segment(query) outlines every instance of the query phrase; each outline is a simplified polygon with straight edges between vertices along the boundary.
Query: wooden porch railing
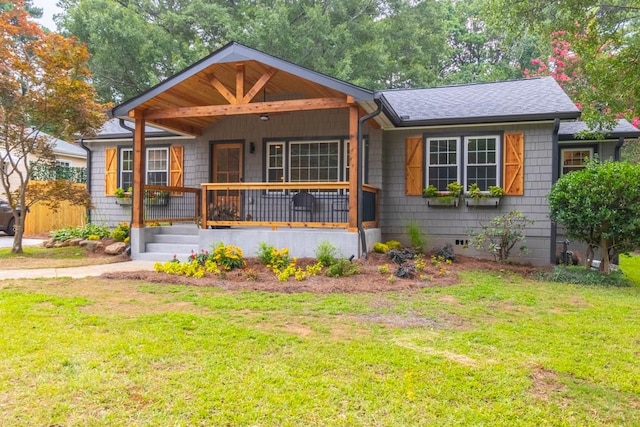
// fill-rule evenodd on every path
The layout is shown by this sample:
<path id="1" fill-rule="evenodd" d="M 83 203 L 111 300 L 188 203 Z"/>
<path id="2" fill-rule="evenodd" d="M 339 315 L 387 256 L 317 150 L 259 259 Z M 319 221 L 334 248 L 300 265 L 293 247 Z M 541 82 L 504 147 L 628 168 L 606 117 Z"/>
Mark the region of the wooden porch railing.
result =
<path id="1" fill-rule="evenodd" d="M 202 183 L 201 227 L 213 227 L 246 226 L 278 228 L 283 227 L 349 228 L 349 182 L 333 182 L 267 183 L 250 182 L 246 183 Z M 365 227 L 377 227 L 379 191 L 376 187 L 365 185 L 363 223 Z"/>
<path id="2" fill-rule="evenodd" d="M 196 188 L 165 186 L 149 185 L 145 185 L 144 206 L 145 211 L 144 214 L 145 222 L 189 222 L 198 223 L 201 210 L 201 190 Z"/>

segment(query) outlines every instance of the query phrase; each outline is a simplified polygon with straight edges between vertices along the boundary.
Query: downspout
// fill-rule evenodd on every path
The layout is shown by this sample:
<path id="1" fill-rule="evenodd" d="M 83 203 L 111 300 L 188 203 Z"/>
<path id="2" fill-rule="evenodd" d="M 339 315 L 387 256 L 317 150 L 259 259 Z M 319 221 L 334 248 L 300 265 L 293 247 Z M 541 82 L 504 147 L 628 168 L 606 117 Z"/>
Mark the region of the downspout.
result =
<path id="1" fill-rule="evenodd" d="M 86 186 L 89 193 L 91 196 L 92 178 L 92 152 L 84 143 L 84 139 L 80 137 L 79 142 L 79 146 L 85 150 L 87 154 L 87 171 Z M 87 207 L 86 211 L 87 223 L 91 224 L 91 208 Z"/>
<path id="2" fill-rule="evenodd" d="M 559 150 L 558 137 L 560 122 L 559 117 L 554 120 L 554 127 L 552 137 L 552 185 L 556 183 L 559 177 Z M 556 255 L 557 223 L 552 222 L 550 232 L 550 263 L 555 265 Z"/>
<path id="3" fill-rule="evenodd" d="M 614 151 L 614 161 L 620 161 L 621 159 L 621 149 L 624 143 L 624 137 L 620 137 L 617 144 L 616 145 Z"/>
<path id="4" fill-rule="evenodd" d="M 377 109 L 374 111 L 363 116 L 358 119 L 357 137 L 358 151 L 358 157 L 357 162 L 359 167 L 357 173 L 357 187 L 358 191 L 357 198 L 358 202 L 357 219 L 357 225 L 360 236 L 362 248 L 362 257 L 366 259 L 367 257 L 367 248 L 365 231 L 363 227 L 363 210 L 364 206 L 363 195 L 363 173 L 364 169 L 363 158 L 364 150 L 363 131 L 364 123 L 368 120 L 378 115 L 382 112 L 382 104 L 379 94 L 374 94 L 374 101 L 377 105 Z"/>

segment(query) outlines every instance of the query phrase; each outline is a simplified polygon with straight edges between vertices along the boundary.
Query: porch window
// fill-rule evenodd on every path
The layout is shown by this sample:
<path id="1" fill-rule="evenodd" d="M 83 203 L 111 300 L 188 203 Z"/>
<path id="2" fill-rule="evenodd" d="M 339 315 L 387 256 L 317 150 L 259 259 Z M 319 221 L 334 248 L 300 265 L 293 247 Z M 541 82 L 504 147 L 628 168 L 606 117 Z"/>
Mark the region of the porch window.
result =
<path id="1" fill-rule="evenodd" d="M 500 156 L 499 136 L 488 136 L 486 137 L 465 137 L 466 157 L 465 165 L 466 167 L 466 174 L 465 189 L 475 182 L 482 191 L 488 191 L 489 186 L 497 186 L 499 182 L 499 175 L 498 160 Z"/>
<path id="2" fill-rule="evenodd" d="M 267 176 L 266 178 L 267 182 L 284 182 L 284 143 L 278 143 L 267 143 L 267 157 L 266 162 Z"/>
<path id="3" fill-rule="evenodd" d="M 583 169 L 586 167 L 585 160 L 593 158 L 593 148 L 565 148 L 561 150 L 561 176 L 571 172 Z"/>
<path id="4" fill-rule="evenodd" d="M 335 182 L 348 179 L 348 139 L 336 139 L 334 140 L 324 140 L 302 141 L 298 140 L 284 141 L 272 141 L 266 143 L 265 178 L 267 182 Z"/>
<path id="5" fill-rule="evenodd" d="M 169 152 L 168 148 L 148 148 L 146 151 L 146 174 L 145 183 L 151 185 L 168 185 L 169 165 Z M 120 187 L 126 189 L 133 186 L 133 149 L 125 148 L 120 150 Z"/>
<path id="6" fill-rule="evenodd" d="M 460 161 L 460 138 L 427 138 L 427 185 L 434 185 L 440 191 L 446 191 L 448 182 L 460 182 L 460 171 L 459 167 Z"/>
<path id="7" fill-rule="evenodd" d="M 324 141 L 308 142 L 290 142 L 290 167 L 289 182 L 334 182 L 339 180 L 339 141 Z"/>

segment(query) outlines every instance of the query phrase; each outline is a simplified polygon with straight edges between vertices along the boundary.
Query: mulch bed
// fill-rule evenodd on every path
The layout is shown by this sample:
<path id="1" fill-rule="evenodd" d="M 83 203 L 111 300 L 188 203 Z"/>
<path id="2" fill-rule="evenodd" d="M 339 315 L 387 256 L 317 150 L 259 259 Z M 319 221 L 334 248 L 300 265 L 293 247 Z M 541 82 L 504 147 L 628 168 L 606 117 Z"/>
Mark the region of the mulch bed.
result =
<path id="1" fill-rule="evenodd" d="M 148 271 L 128 272 L 114 272 L 102 274 L 102 278 L 118 280 L 140 280 L 146 282 L 195 286 L 213 286 L 232 291 L 245 290 L 290 293 L 310 292 L 315 293 L 369 293 L 419 289 L 427 287 L 448 286 L 459 283 L 458 272 L 466 270 L 485 270 L 501 272 L 510 272 L 528 276 L 542 269 L 531 265 L 511 264 L 501 264 L 493 261 L 469 257 L 458 256 L 457 262 L 450 264 L 441 263 L 435 266 L 431 264 L 428 256 L 425 270 L 408 279 L 399 278 L 392 276 L 398 267 L 384 254 L 371 253 L 367 258 L 352 261 L 358 266 L 359 273 L 351 276 L 334 278 L 323 275 L 315 276 L 303 281 L 297 281 L 292 277 L 286 282 L 278 281 L 274 274 L 256 259 L 248 259 L 245 268 L 228 272 L 222 277 L 210 274 L 203 278 L 195 278 Z M 302 267 L 315 263 L 315 259 L 298 259 L 298 265 Z M 257 277 L 253 280 L 249 279 L 246 272 L 247 269 L 257 273 Z M 384 274 L 380 273 L 379 268 L 384 265 L 388 265 L 388 272 Z"/>

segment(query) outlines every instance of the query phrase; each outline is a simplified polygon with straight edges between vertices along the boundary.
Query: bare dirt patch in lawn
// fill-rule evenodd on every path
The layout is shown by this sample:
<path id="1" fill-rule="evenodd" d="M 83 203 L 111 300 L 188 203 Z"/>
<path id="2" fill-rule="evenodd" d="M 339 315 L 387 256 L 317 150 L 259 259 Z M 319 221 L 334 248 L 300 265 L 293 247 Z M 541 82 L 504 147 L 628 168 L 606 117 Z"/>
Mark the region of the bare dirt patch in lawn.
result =
<path id="1" fill-rule="evenodd" d="M 128 272 L 112 272 L 103 274 L 102 278 L 121 280 L 139 280 L 147 282 L 196 286 L 213 286 L 232 291 L 251 290 L 269 292 L 294 293 L 306 292 L 319 293 L 370 293 L 413 290 L 429 287 L 448 286 L 459 283 L 458 272 L 466 270 L 484 270 L 499 272 L 510 272 L 527 276 L 538 270 L 531 265 L 501 264 L 487 260 L 459 256 L 458 261 L 452 264 L 440 263 L 432 266 L 427 256 L 427 266 L 423 272 L 418 272 L 413 278 L 407 279 L 397 278 L 393 274 L 398 267 L 386 255 L 373 253 L 365 259 L 352 261 L 357 265 L 359 273 L 351 276 L 334 278 L 323 275 L 315 276 L 303 281 L 297 281 L 292 277 L 286 282 L 278 281 L 274 274 L 255 259 L 248 259 L 245 269 L 240 269 L 228 272 L 222 277 L 210 274 L 202 278 L 195 278 L 148 271 Z M 312 259 L 298 259 L 298 265 L 303 267 L 316 262 Z M 257 272 L 257 277 L 254 281 L 247 277 L 246 269 Z M 388 265 L 388 273 L 380 273 L 380 267 Z"/>

